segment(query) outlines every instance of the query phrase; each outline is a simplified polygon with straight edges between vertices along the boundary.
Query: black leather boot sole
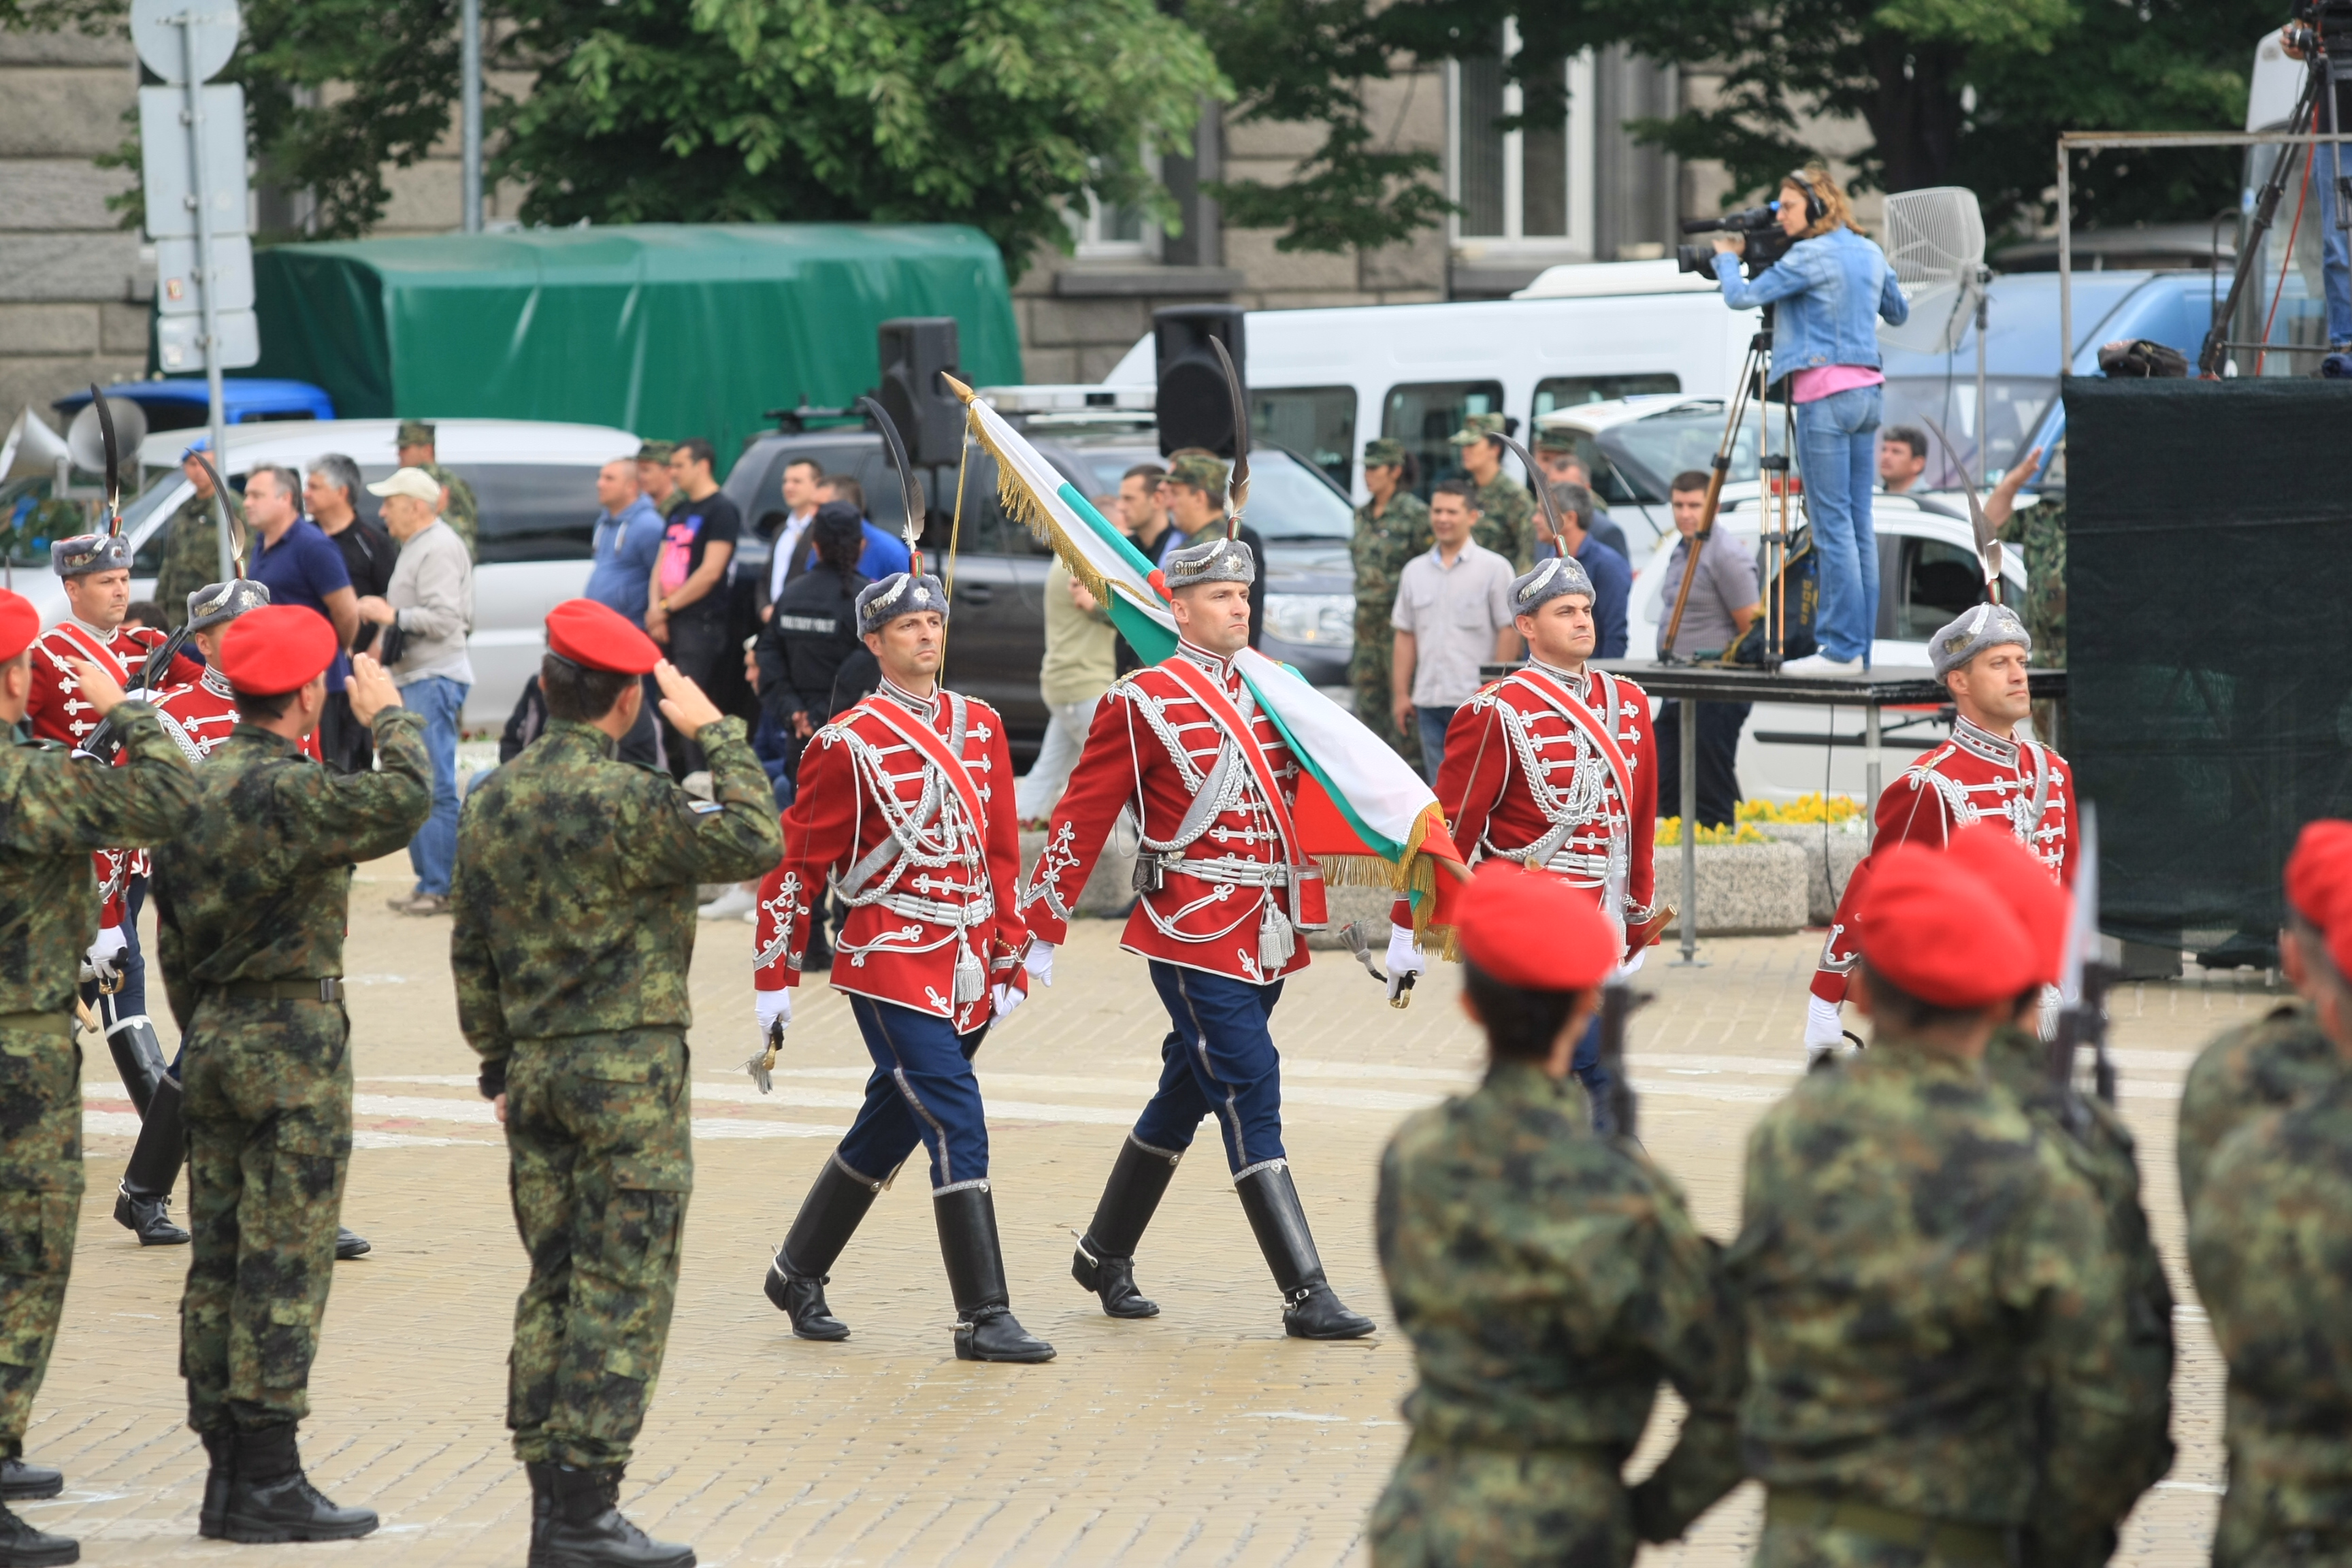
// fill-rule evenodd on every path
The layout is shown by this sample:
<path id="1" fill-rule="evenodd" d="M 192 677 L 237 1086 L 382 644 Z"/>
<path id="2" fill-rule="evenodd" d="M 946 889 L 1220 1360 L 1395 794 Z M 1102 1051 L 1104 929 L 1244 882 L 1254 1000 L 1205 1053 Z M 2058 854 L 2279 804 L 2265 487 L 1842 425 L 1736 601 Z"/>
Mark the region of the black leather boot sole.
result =
<path id="1" fill-rule="evenodd" d="M 780 1266 L 772 1263 L 762 1286 L 770 1301 L 790 1316 L 793 1334 L 800 1339 L 824 1342 L 838 1342 L 850 1338 L 850 1329 L 832 1314 L 822 1289 L 830 1277 L 805 1278 L 784 1273 Z"/>

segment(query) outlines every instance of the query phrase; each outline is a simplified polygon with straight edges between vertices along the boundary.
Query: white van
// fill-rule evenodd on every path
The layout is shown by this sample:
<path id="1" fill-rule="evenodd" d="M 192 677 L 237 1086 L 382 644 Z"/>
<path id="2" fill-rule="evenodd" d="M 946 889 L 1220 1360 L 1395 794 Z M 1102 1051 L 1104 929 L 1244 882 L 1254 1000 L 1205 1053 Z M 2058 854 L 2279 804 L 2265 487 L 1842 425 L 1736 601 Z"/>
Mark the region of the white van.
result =
<path id="1" fill-rule="evenodd" d="M 436 420 L 436 457 L 473 488 L 480 510 L 479 556 L 475 576 L 476 626 L 468 643 L 476 678 L 462 717 L 467 728 L 501 727 L 543 656 L 543 616 L 557 602 L 578 595 L 587 581 L 594 521 L 600 512 L 593 481 L 601 465 L 617 456 L 635 457 L 639 438 L 618 428 L 583 425 L 467 418 Z M 396 468 L 394 420 L 263 422 L 228 427 L 225 458 L 214 458 L 233 483 L 258 464 L 275 463 L 306 473 L 310 462 L 331 453 L 350 457 L 372 483 Z M 163 470 L 124 510 L 124 526 L 134 545 L 132 598 L 152 598 L 167 522 L 194 489 L 178 466 L 181 451 L 202 432 L 179 430 L 150 437 L 138 454 L 142 471 Z M 62 584 L 47 570 L 45 552 L 37 562 L 21 558 L 8 563 L 14 588 L 32 601 L 47 626 L 66 611 Z M 380 502 L 362 494 L 360 515 L 373 519 Z"/>
<path id="2" fill-rule="evenodd" d="M 1417 458 L 1423 486 L 1456 466 L 1448 440 L 1470 413 L 1504 412 L 1524 443 L 1540 416 L 1556 409 L 1648 393 L 1717 397 L 1728 392 L 1758 323 L 1757 311 L 1727 309 L 1713 279 L 1679 272 L 1674 260 L 1556 266 L 1512 300 L 1251 311 L 1244 318 L 1245 375 L 1257 437 L 1311 458 L 1360 504 L 1365 500 L 1360 448 L 1376 436 L 1400 439 Z M 1147 334 L 1104 379 L 1107 387 L 1151 386 L 1157 382 L 1153 340 Z"/>

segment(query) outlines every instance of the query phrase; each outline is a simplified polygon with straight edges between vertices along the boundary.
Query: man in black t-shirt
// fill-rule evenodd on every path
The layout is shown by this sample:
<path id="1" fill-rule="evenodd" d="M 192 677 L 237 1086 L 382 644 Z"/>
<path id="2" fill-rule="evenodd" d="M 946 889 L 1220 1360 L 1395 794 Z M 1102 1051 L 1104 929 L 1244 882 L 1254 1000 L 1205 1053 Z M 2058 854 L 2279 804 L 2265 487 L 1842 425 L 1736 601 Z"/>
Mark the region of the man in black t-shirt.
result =
<path id="1" fill-rule="evenodd" d="M 363 479 L 354 460 L 341 454 L 327 454 L 310 463 L 303 489 L 304 507 L 316 525 L 335 542 L 342 555 L 352 587 L 360 597 L 385 595 L 399 550 L 384 528 L 357 514 L 355 498 Z"/>
<path id="2" fill-rule="evenodd" d="M 742 522 L 737 507 L 720 490 L 713 472 L 715 450 L 706 438 L 693 437 L 678 442 L 669 463 L 681 496 L 672 508 L 650 586 L 646 631 L 667 651 L 669 661 L 701 689 L 710 690 L 730 655 L 727 584 Z M 682 734 L 667 749 L 674 771 L 681 777 L 706 765 L 699 747 Z"/>

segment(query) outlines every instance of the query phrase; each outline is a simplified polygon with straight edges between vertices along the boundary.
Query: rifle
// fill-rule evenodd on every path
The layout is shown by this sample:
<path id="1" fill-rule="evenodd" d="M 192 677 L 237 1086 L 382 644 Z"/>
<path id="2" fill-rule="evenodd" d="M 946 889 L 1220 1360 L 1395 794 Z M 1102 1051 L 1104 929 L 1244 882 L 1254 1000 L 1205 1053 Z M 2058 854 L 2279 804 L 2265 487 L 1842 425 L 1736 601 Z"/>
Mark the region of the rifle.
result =
<path id="1" fill-rule="evenodd" d="M 2062 1005 L 2049 1049 L 2049 1071 L 2068 1125 L 2078 1136 L 2087 1130 L 2088 1117 L 2074 1083 L 2077 1050 L 2088 1046 L 2094 1055 L 2094 1089 L 2099 1099 L 2113 1107 L 2118 1085 L 2107 1047 L 2107 992 L 2117 972 L 2098 960 L 2098 848 L 2095 807 L 2085 803 L 2080 808 L 2079 864 L 2074 889 L 2074 916 L 2069 933 L 2061 985 Z"/>
<path id="2" fill-rule="evenodd" d="M 1600 1005 L 1600 1031 L 1598 1063 L 1609 1079 L 1605 1110 L 1612 1135 L 1638 1142 L 1638 1104 L 1624 1065 L 1624 1047 L 1631 1015 L 1654 998 L 1649 993 L 1636 993 L 1623 977 L 1614 975 L 1601 986 Z"/>

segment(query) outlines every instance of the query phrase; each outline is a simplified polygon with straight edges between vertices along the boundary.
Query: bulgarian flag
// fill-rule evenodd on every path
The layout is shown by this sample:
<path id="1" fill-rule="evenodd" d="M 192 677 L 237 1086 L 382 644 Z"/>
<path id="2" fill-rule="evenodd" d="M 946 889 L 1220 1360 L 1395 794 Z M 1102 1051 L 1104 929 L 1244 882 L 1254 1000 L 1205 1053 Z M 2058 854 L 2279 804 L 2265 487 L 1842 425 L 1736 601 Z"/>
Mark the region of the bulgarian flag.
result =
<path id="1" fill-rule="evenodd" d="M 1450 868 L 1446 882 L 1468 874 L 1431 788 L 1388 744 L 1286 666 L 1245 648 L 1238 665 L 1259 706 L 1273 721 L 1303 769 L 1293 814 L 1306 852 L 1315 856 L 1329 883 L 1388 888 L 1412 895 L 1417 930 L 1447 925 L 1439 910 L 1440 866 Z M 964 402 L 973 436 L 997 459 L 999 497 L 1007 512 L 1027 525 L 1107 610 L 1114 625 L 1143 660 L 1156 663 L 1174 654 L 1178 637 L 1160 575 L 1145 556 L 1015 430 L 961 383 L 942 376 Z"/>

